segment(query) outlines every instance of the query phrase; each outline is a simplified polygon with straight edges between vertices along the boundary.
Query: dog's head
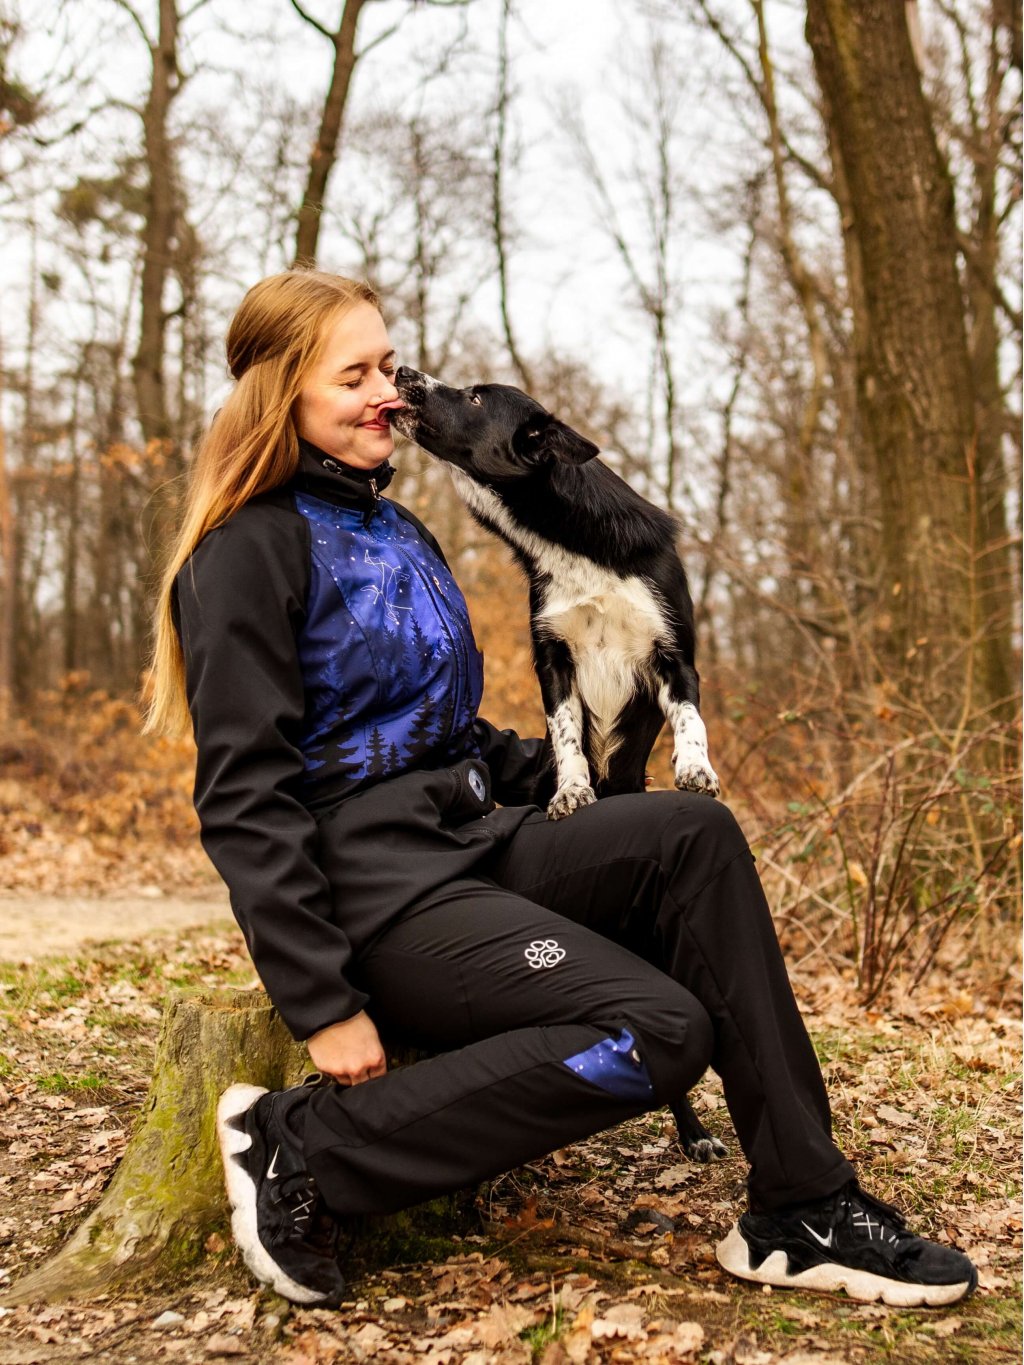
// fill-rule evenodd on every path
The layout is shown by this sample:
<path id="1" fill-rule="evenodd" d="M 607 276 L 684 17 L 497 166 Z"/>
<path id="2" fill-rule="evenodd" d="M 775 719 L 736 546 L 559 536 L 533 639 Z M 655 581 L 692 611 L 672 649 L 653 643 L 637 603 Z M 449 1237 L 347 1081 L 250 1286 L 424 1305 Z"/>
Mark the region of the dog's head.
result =
<path id="1" fill-rule="evenodd" d="M 457 467 L 482 484 L 489 485 L 523 477 L 555 463 L 579 465 L 599 454 L 598 447 L 547 412 L 540 404 L 514 387 L 494 384 L 474 385 L 464 389 L 449 388 L 426 374 L 401 366 L 395 380 L 404 407 L 388 412 L 393 425 L 430 454 Z"/>

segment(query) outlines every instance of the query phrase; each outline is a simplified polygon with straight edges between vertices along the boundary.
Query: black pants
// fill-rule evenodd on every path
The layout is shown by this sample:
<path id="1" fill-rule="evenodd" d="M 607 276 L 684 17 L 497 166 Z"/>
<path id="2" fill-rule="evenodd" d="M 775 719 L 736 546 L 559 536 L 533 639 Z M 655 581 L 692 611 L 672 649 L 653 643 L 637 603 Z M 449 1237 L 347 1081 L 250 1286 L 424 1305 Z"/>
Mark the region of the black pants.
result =
<path id="1" fill-rule="evenodd" d="M 685 1095 L 710 1065 L 720 1076 L 737 1136 L 748 1161 L 750 1201 L 763 1210 L 836 1191 L 854 1172 L 832 1141 L 830 1111 L 817 1060 L 798 1011 L 752 856 L 728 808 L 708 797 L 681 793 L 646 793 L 608 798 L 559 822 L 533 817 L 484 866 L 485 875 L 451 881 L 389 928 L 360 959 L 359 983 L 371 996 L 369 1011 L 382 1033 L 440 1050 L 440 1055 L 351 1088 L 332 1086 L 311 1091 L 294 1119 L 311 1170 L 329 1207 L 338 1215 L 394 1210 L 485 1178 Z"/>

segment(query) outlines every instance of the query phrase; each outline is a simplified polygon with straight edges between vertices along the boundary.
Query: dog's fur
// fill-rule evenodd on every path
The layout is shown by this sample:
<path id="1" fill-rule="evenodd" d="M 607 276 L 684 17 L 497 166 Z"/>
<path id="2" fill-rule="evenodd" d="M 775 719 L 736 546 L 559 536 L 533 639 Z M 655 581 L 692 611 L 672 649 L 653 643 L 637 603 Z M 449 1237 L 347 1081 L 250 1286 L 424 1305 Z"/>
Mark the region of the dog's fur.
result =
<path id="1" fill-rule="evenodd" d="M 436 457 L 448 463 L 457 488 L 475 518 L 510 545 L 529 580 L 531 639 L 556 768 L 556 792 L 548 808 L 550 818 L 561 818 L 604 795 L 644 791 L 646 761 L 666 718 L 674 735 L 674 777 L 677 788 L 718 795 L 719 782 L 708 760 L 706 731 L 699 714 L 699 681 L 694 665 L 693 604 L 675 542 L 678 527 L 673 517 L 644 500 L 596 457 L 599 449 L 515 388 L 485 384 L 459 391 L 403 366 L 396 381 L 405 407 L 390 414 L 395 426 Z"/>
<path id="2" fill-rule="evenodd" d="M 395 379 L 404 407 L 388 413 L 393 426 L 449 466 L 456 487 L 474 517 L 510 546 L 528 577 L 532 644 L 555 766 L 556 791 L 548 807 L 549 818 L 560 819 L 606 795 L 644 791 L 647 758 L 666 718 L 674 733 L 674 785 L 716 797 L 720 785 L 708 759 L 706 731 L 699 714 L 699 680 L 695 669 L 693 609 L 685 573 L 676 548 L 677 523 L 673 517 L 644 500 L 596 457 L 599 449 L 516 388 L 488 384 L 457 390 L 404 366 Z M 726 1149 L 708 1134 L 685 1101 L 675 1109 L 682 1144 L 690 1156 L 705 1161 Z"/>

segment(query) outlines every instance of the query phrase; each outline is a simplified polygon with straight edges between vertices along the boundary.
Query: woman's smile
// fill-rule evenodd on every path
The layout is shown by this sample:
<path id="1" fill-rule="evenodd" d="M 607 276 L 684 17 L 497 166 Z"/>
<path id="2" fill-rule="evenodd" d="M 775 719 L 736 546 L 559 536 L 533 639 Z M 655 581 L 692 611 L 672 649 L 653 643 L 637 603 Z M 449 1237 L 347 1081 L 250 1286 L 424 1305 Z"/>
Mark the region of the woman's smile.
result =
<path id="1" fill-rule="evenodd" d="M 328 454 L 350 466 L 363 469 L 373 469 L 392 454 L 395 442 L 387 416 L 389 409 L 403 406 L 394 384 L 396 361 L 384 322 L 374 305 L 361 303 L 348 310 L 327 329 L 322 353 L 297 399 L 295 418 L 298 434 Z"/>

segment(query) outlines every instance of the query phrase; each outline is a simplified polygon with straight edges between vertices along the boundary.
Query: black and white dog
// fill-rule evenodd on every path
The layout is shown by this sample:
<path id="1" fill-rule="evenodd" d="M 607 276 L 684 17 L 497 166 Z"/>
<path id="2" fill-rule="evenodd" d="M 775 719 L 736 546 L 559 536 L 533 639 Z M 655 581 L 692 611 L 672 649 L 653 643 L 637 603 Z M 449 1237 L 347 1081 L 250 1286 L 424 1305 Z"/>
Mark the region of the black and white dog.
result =
<path id="1" fill-rule="evenodd" d="M 708 759 L 706 730 L 700 717 L 692 603 L 684 570 L 675 546 L 675 518 L 647 502 L 596 457 L 599 449 L 517 389 L 493 384 L 457 390 L 403 366 L 395 379 L 405 407 L 388 412 L 394 426 L 432 455 L 448 463 L 455 485 L 474 517 L 509 544 L 529 579 L 531 639 L 555 763 L 556 791 L 547 810 L 552 819 L 562 818 L 606 795 L 644 791 L 646 761 L 666 718 L 673 729 L 675 786 L 716 796 L 720 785 Z M 707 1132 L 685 1098 L 672 1107 L 682 1146 L 691 1159 L 705 1161 L 727 1154 L 724 1144 Z"/>
<path id="2" fill-rule="evenodd" d="M 700 716 L 692 601 L 675 542 L 678 527 L 673 517 L 645 500 L 596 457 L 599 449 L 516 388 L 488 384 L 457 390 L 402 366 L 396 382 L 405 407 L 389 413 L 395 427 L 449 466 L 457 489 L 475 518 L 509 544 L 528 577 L 533 651 L 555 763 L 556 791 L 547 812 L 558 820 L 605 795 L 644 791 L 646 761 L 666 719 L 673 730 L 675 787 L 718 796 L 719 781 L 709 762 L 706 731 Z"/>

